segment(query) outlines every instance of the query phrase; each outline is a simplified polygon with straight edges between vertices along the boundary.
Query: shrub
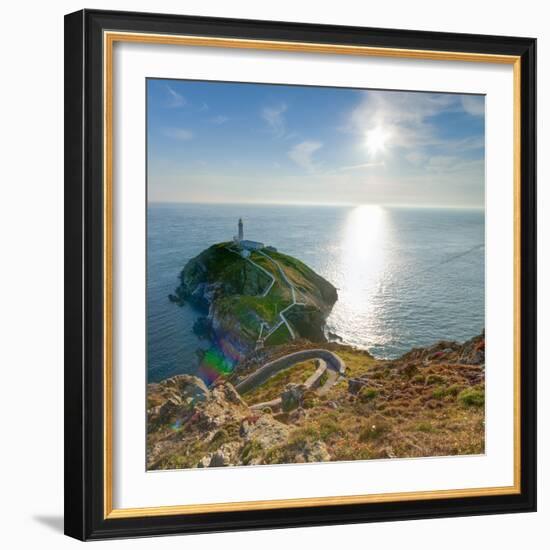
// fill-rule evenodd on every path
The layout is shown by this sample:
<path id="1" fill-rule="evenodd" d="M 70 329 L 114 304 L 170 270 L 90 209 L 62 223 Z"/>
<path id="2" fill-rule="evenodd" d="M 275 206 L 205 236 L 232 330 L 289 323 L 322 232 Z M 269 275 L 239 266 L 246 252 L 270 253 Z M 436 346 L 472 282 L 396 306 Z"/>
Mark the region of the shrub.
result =
<path id="1" fill-rule="evenodd" d="M 454 384 L 447 389 L 447 395 L 455 396 L 455 397 L 461 392 L 463 388 L 459 385 L 458 384 Z"/>
<path id="2" fill-rule="evenodd" d="M 296 445 L 300 446 L 310 441 L 315 441 L 319 439 L 319 432 L 312 426 L 301 428 L 296 430 L 291 434 L 289 442 L 292 445 Z"/>
<path id="3" fill-rule="evenodd" d="M 382 420 L 375 420 L 371 425 L 361 430 L 358 437 L 360 443 L 364 443 L 370 441 L 379 439 L 383 435 L 390 431 L 390 425 Z"/>
<path id="4" fill-rule="evenodd" d="M 328 373 L 326 369 L 322 374 L 319 380 L 319 386 L 321 387 L 325 385 L 328 379 Z"/>
<path id="5" fill-rule="evenodd" d="M 401 371 L 406 377 L 410 379 L 418 373 L 418 369 L 416 365 L 412 364 L 407 364 Z"/>
<path id="6" fill-rule="evenodd" d="M 358 445 L 353 447 L 338 448 L 333 455 L 334 460 L 339 461 L 364 460 L 368 460 L 375 457 L 372 452 L 368 447 Z"/>
<path id="7" fill-rule="evenodd" d="M 432 393 L 432 398 L 437 399 L 444 399 L 444 397 L 446 401 L 452 401 L 463 389 L 463 387 L 456 384 L 448 387 L 440 386 L 434 389 Z"/>
<path id="8" fill-rule="evenodd" d="M 242 450 L 241 454 L 241 458 L 244 465 L 248 465 L 255 458 L 260 454 L 263 449 L 261 443 L 256 440 L 251 440 L 246 443 Z"/>
<path id="9" fill-rule="evenodd" d="M 478 388 L 468 388 L 459 393 L 458 398 L 459 402 L 463 405 L 469 407 L 480 407 L 484 406 L 485 402 L 485 394 L 484 389 Z"/>
<path id="10" fill-rule="evenodd" d="M 302 404 L 303 408 L 307 409 L 315 407 L 319 402 L 319 400 L 315 398 L 315 397 L 311 395 L 307 395 L 304 399 Z"/>
<path id="11" fill-rule="evenodd" d="M 364 402 L 370 401 L 374 399 L 379 395 L 379 391 L 373 388 L 362 388 L 360 392 L 359 393 L 359 399 Z"/>
<path id="12" fill-rule="evenodd" d="M 442 399 L 446 394 L 446 389 L 443 387 L 437 387 L 437 388 L 433 390 L 432 395 L 433 398 L 436 399 Z"/>
<path id="13" fill-rule="evenodd" d="M 445 380 L 442 376 L 434 374 L 430 374 L 426 379 L 426 384 L 430 385 L 437 384 L 442 384 L 446 381 Z"/>
<path id="14" fill-rule="evenodd" d="M 231 421 L 233 422 L 229 422 L 224 425 L 224 429 L 227 433 L 228 437 L 228 440 L 232 440 L 239 436 L 240 432 L 240 422 L 238 421 Z"/>
<path id="15" fill-rule="evenodd" d="M 224 443 L 229 440 L 229 435 L 225 429 L 219 429 L 214 435 L 209 445 L 209 450 L 216 450 Z"/>
<path id="16" fill-rule="evenodd" d="M 267 451 L 263 458 L 263 464 L 277 464 L 284 463 L 286 458 L 286 451 L 284 446 L 276 446 L 278 447 L 273 447 Z"/>
<path id="17" fill-rule="evenodd" d="M 325 441 L 335 434 L 339 434 L 341 430 L 339 426 L 335 421 L 331 420 L 325 420 L 321 422 L 319 431 L 319 435 L 322 440 Z"/>

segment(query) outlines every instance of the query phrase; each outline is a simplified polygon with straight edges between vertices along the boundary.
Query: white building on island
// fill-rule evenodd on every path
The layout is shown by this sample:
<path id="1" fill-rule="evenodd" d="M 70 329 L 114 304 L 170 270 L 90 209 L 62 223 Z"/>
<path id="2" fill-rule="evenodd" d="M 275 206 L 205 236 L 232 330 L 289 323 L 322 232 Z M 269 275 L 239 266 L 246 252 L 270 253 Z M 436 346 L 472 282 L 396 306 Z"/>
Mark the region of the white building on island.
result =
<path id="1" fill-rule="evenodd" d="M 238 245 L 241 250 L 243 255 L 248 256 L 252 250 L 260 250 L 264 248 L 264 243 L 255 241 L 249 240 L 244 239 L 244 231 L 242 218 L 239 218 L 238 225 L 238 235 L 234 237 L 234 241 L 236 245 Z M 249 254 L 244 254 L 245 250 Z"/>
<path id="2" fill-rule="evenodd" d="M 238 240 L 241 241 L 244 239 L 244 232 L 242 218 L 239 218 L 238 225 Z"/>

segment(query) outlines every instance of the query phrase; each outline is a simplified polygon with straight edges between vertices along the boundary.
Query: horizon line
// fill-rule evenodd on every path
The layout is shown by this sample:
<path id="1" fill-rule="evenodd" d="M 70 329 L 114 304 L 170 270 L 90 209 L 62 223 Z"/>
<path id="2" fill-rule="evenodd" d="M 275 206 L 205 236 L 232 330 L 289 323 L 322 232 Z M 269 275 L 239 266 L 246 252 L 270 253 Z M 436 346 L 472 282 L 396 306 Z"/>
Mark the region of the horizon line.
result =
<path id="1" fill-rule="evenodd" d="M 365 203 L 345 202 L 324 203 L 304 202 L 260 202 L 244 201 L 240 202 L 236 201 L 168 201 L 166 200 L 152 201 L 147 200 L 147 205 L 201 205 L 208 206 L 206 205 L 251 206 L 301 206 L 324 207 L 349 207 L 372 206 L 391 208 L 408 208 L 441 209 L 470 210 L 485 210 L 485 205 L 445 205 L 421 204 L 413 205 L 394 203 L 385 204 L 364 202 Z"/>

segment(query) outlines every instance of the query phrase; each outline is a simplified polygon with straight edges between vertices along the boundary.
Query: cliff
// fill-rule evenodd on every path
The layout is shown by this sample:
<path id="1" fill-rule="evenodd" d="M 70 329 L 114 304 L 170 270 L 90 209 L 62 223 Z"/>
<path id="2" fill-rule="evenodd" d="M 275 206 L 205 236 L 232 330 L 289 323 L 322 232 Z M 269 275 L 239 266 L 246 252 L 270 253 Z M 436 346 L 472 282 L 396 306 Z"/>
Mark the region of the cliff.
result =
<path id="1" fill-rule="evenodd" d="M 170 299 L 179 304 L 189 303 L 205 314 L 195 326 L 196 332 L 209 338 L 233 358 L 241 359 L 255 349 L 284 343 L 301 338 L 316 342 L 325 342 L 325 320 L 337 298 L 336 288 L 299 260 L 269 248 L 247 252 L 245 257 L 234 243 L 229 242 L 213 245 L 188 262 L 180 274 L 180 283 Z"/>
<path id="2" fill-rule="evenodd" d="M 480 454 L 484 452 L 485 338 L 483 334 L 465 343 L 441 342 L 433 346 L 414 350 L 394 361 L 378 360 L 364 351 L 334 343 L 319 346 L 302 340 L 271 347 L 250 355 L 238 371 L 218 379 L 210 388 L 195 376 L 181 375 L 148 386 L 148 408 L 147 463 L 149 469 L 161 469 L 354 460 Z M 284 370 L 270 369 L 269 377 L 255 375 L 267 366 L 284 364 Z"/>

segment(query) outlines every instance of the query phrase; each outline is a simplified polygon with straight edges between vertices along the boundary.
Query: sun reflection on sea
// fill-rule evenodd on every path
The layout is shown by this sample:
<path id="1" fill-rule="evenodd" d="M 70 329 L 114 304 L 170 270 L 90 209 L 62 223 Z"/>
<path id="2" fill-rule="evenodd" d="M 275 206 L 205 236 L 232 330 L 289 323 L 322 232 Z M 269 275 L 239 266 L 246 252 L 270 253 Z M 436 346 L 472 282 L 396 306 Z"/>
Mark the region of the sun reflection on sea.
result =
<path id="1" fill-rule="evenodd" d="M 384 292 L 384 286 L 387 282 L 388 255 L 390 250 L 391 228 L 390 217 L 385 208 L 377 205 L 361 205 L 350 211 L 343 227 L 341 236 L 342 244 L 339 265 L 333 267 L 337 282 L 339 299 L 328 321 L 328 325 L 337 335 L 341 326 L 346 326 L 345 334 L 365 334 L 365 329 L 372 334 L 381 332 L 379 325 L 381 316 L 379 309 L 384 302 L 375 297 Z"/>

